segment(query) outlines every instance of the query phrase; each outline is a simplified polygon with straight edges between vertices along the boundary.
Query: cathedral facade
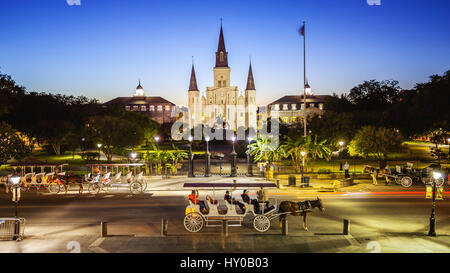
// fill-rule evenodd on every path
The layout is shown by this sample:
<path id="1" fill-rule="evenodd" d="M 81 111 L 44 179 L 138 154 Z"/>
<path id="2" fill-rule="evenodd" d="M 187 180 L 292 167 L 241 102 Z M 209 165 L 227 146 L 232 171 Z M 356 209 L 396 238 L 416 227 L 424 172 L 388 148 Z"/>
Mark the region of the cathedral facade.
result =
<path id="1" fill-rule="evenodd" d="M 222 26 L 221 25 L 218 48 L 216 54 L 216 64 L 213 69 L 214 79 L 214 85 L 206 88 L 205 95 L 201 95 L 198 89 L 195 72 L 194 65 L 192 65 L 190 84 L 188 92 L 189 126 L 192 128 L 201 124 L 210 126 L 211 128 L 215 127 L 221 127 L 218 121 L 223 120 L 223 128 L 235 130 L 241 128 L 257 130 L 257 119 L 256 92 L 251 64 L 250 62 L 246 89 L 242 95 L 237 86 L 232 86 L 230 75 L 231 70 L 228 64 L 228 53 L 226 50 Z"/>

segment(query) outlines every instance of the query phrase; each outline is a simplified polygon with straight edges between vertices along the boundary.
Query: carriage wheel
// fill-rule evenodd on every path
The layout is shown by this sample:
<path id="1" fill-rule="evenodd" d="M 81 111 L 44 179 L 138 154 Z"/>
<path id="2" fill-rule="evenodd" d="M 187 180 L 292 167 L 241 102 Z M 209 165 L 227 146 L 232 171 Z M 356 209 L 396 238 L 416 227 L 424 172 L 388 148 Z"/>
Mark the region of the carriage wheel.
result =
<path id="1" fill-rule="evenodd" d="M 56 183 L 51 183 L 48 185 L 48 189 L 50 193 L 52 193 L 57 194 L 60 190 L 60 185 Z"/>
<path id="2" fill-rule="evenodd" d="M 197 232 L 201 230 L 203 228 L 204 222 L 203 218 L 199 213 L 195 212 L 190 212 L 192 213 L 187 214 L 184 219 L 184 227 L 190 232 Z"/>
<path id="3" fill-rule="evenodd" d="M 259 215 L 255 217 L 253 221 L 253 225 L 256 230 L 260 232 L 266 232 L 270 227 L 270 221 L 267 216 L 263 215 Z"/>
<path id="4" fill-rule="evenodd" d="M 409 187 L 411 186 L 413 182 L 411 178 L 408 176 L 406 176 L 402 178 L 401 181 L 401 185 L 404 187 Z"/>
<path id="5" fill-rule="evenodd" d="M 92 194 L 98 194 L 100 190 L 100 186 L 98 184 L 94 183 L 92 184 L 90 184 L 88 188 L 89 193 Z"/>
<path id="6" fill-rule="evenodd" d="M 440 187 L 444 185 L 444 178 L 442 177 L 434 181 L 436 182 L 436 186 Z"/>
<path id="7" fill-rule="evenodd" d="M 397 184 L 401 184 L 401 181 L 403 177 L 399 176 L 396 176 L 395 179 L 395 183 Z"/>
<path id="8" fill-rule="evenodd" d="M 130 184 L 130 190 L 132 194 L 139 194 L 143 192 L 143 185 L 141 183 L 137 182 L 134 182 Z"/>
<path id="9" fill-rule="evenodd" d="M 143 185 L 143 192 L 145 192 L 147 188 L 147 182 L 143 181 L 141 184 Z"/>

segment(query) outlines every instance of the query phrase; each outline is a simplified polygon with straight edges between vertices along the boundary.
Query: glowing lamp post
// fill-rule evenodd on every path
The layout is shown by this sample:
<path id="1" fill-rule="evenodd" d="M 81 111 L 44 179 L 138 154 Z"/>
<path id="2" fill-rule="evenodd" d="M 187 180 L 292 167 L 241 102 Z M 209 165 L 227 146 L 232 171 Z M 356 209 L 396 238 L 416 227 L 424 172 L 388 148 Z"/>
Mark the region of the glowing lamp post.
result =
<path id="1" fill-rule="evenodd" d="M 14 175 L 12 176 L 11 176 L 10 180 L 12 184 L 12 191 L 13 195 L 12 200 L 15 204 L 15 217 L 17 220 L 18 216 L 18 202 L 19 204 L 21 194 L 20 189 L 20 184 L 19 186 L 20 180 L 20 176 Z M 13 239 L 15 240 L 19 237 L 20 229 L 20 221 L 15 221 L 14 231 L 14 235 Z"/>
<path id="2" fill-rule="evenodd" d="M 340 157 L 340 153 L 341 155 L 342 148 L 344 144 L 344 143 L 343 141 L 339 141 L 339 147 L 340 145 L 339 152 L 339 159 Z M 340 166 L 339 170 L 342 171 L 343 169 L 342 161 L 340 159 Z"/>
<path id="3" fill-rule="evenodd" d="M 236 138 L 234 135 L 232 138 L 232 143 L 233 147 L 232 151 L 230 155 L 231 155 L 231 171 L 230 176 L 232 177 L 236 177 L 237 175 L 237 165 L 236 167 L 237 153 L 235 151 L 235 144 Z"/>
<path id="4" fill-rule="evenodd" d="M 246 152 L 247 156 L 247 166 L 248 172 L 247 176 L 253 176 L 252 164 L 251 160 L 250 151 L 248 151 Z M 248 138 L 249 148 L 250 149 L 251 142 L 254 140 L 250 137 Z"/>
<path id="5" fill-rule="evenodd" d="M 304 175 L 304 171 L 305 157 L 306 153 L 305 151 L 301 151 L 301 153 L 300 153 L 302 157 L 302 176 L 301 174 L 302 184 L 303 182 Z"/>
<path id="6" fill-rule="evenodd" d="M 435 217 L 436 197 L 436 192 L 437 180 L 439 180 L 442 176 L 442 174 L 441 173 L 437 171 L 433 171 L 433 175 L 432 184 L 433 182 L 432 189 L 432 206 L 430 218 L 430 223 L 428 236 L 436 236 L 435 227 Z"/>
<path id="7" fill-rule="evenodd" d="M 189 161 L 188 170 L 188 177 L 195 177 L 194 172 L 194 164 L 193 160 L 194 156 L 192 150 L 192 145 L 193 137 L 191 136 L 190 135 L 188 139 L 189 143 L 189 154 L 188 163 Z"/>
<path id="8" fill-rule="evenodd" d="M 98 143 L 100 144 L 97 144 L 98 150 L 98 163 L 100 160 L 100 149 L 102 145 L 103 144 Z"/>
<path id="9" fill-rule="evenodd" d="M 210 159 L 209 144 L 210 138 L 207 134 L 207 136 L 205 136 L 206 146 L 205 163 L 205 177 L 209 177 L 211 176 L 210 171 Z"/>

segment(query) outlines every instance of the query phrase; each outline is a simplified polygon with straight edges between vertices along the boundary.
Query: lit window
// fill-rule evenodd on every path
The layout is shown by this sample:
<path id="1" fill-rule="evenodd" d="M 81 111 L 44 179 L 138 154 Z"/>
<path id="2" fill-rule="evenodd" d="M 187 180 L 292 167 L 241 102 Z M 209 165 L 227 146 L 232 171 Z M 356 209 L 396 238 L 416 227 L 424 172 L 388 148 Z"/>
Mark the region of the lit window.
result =
<path id="1" fill-rule="evenodd" d="M 170 105 L 166 105 L 165 108 L 166 111 L 170 111 Z"/>
<path id="2" fill-rule="evenodd" d="M 149 110 L 151 111 L 155 111 L 155 106 L 154 105 L 150 105 L 149 109 L 150 108 Z"/>
<path id="3" fill-rule="evenodd" d="M 319 104 L 319 109 L 322 110 L 323 110 L 323 104 L 321 104 L 323 103 Z"/>
<path id="4" fill-rule="evenodd" d="M 125 110 L 128 111 L 130 111 L 131 108 L 128 104 L 126 107 L 125 105 Z"/>
<path id="5" fill-rule="evenodd" d="M 162 111 L 163 110 L 163 106 L 162 105 L 158 105 L 157 107 L 157 111 Z"/>
<path id="6" fill-rule="evenodd" d="M 147 109 L 145 105 L 141 106 L 141 111 L 147 111 Z"/>
<path id="7" fill-rule="evenodd" d="M 282 117 L 282 121 L 286 123 L 287 123 L 289 119 L 287 118 L 289 117 Z"/>
<path id="8" fill-rule="evenodd" d="M 283 110 L 288 110 L 288 104 L 283 104 Z"/>
<path id="9" fill-rule="evenodd" d="M 296 104 L 292 104 L 291 107 L 292 110 L 296 110 Z"/>
<path id="10" fill-rule="evenodd" d="M 279 110 L 280 106 L 279 108 L 279 104 L 275 104 L 274 110 Z"/>
<path id="11" fill-rule="evenodd" d="M 133 105 L 133 111 L 138 111 L 139 110 L 139 106 L 135 105 L 134 107 Z"/>
<path id="12" fill-rule="evenodd" d="M 297 118 L 297 116 L 296 118 L 295 116 L 291 118 L 292 123 L 293 122 L 296 122 Z"/>

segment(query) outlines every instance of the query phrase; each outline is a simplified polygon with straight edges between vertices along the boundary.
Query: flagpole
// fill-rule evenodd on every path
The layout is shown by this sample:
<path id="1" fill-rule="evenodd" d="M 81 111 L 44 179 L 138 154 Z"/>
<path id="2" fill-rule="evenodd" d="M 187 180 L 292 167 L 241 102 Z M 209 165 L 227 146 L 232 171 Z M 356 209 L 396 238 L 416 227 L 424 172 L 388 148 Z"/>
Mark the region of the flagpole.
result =
<path id="1" fill-rule="evenodd" d="M 303 21 L 303 35 L 304 39 L 303 44 L 304 48 L 303 52 L 304 68 L 304 82 L 303 86 L 304 96 L 304 137 L 308 136 L 307 135 L 307 130 L 306 125 L 307 127 L 306 116 L 307 118 L 306 111 L 306 87 L 305 89 L 306 83 L 306 44 L 305 39 L 306 41 L 306 36 L 305 21 Z"/>

